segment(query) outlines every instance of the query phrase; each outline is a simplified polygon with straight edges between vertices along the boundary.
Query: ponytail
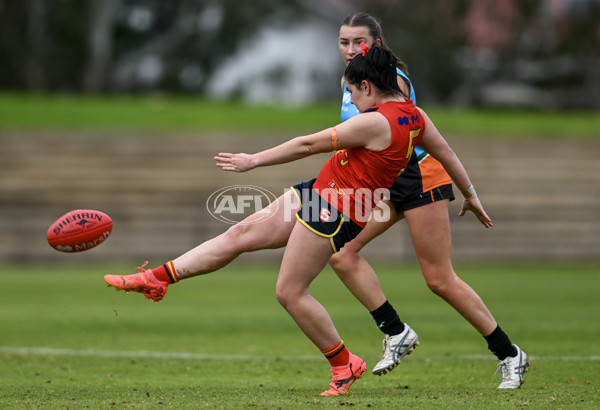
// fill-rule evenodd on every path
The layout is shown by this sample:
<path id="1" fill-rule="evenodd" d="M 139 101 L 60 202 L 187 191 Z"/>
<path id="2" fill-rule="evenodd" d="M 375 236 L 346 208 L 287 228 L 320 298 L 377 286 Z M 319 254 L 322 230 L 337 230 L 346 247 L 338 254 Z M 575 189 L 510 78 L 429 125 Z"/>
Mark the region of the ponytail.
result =
<path id="1" fill-rule="evenodd" d="M 383 94 L 398 95 L 403 95 L 397 81 L 396 63 L 397 59 L 390 51 L 382 47 L 374 46 L 369 49 L 361 42 L 361 47 L 364 53 L 356 56 L 352 59 L 346 68 L 344 75 L 345 81 L 350 84 L 359 85 L 363 80 L 367 80 L 378 88 Z"/>

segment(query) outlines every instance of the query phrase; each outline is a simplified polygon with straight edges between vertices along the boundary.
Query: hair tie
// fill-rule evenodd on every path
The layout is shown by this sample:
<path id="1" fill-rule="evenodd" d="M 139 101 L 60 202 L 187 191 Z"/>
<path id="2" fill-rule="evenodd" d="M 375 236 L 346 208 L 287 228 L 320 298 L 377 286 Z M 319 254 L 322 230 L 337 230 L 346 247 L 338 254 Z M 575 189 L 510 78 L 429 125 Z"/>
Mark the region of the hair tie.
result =
<path id="1" fill-rule="evenodd" d="M 366 45 L 364 41 L 360 43 L 360 47 L 363 51 L 362 55 L 364 58 L 369 50 L 369 49 Z"/>

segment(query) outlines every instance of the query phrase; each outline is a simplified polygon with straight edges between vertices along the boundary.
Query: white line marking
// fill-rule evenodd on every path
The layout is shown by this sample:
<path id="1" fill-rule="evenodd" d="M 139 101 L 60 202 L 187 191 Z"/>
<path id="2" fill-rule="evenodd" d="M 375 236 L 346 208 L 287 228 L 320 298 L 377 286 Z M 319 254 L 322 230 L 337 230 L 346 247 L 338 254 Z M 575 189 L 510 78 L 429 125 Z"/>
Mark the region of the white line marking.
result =
<path id="1" fill-rule="evenodd" d="M 528 355 L 529 359 L 537 361 L 600 361 L 600 356 L 536 356 Z M 452 360 L 490 360 L 488 359 L 498 360 L 490 354 L 491 355 L 447 355 L 436 357 L 436 359 L 445 358 Z"/>
<path id="2" fill-rule="evenodd" d="M 323 360 L 323 356 L 274 356 L 231 354 L 207 354 L 183 352 L 155 352 L 142 350 L 138 351 L 121 351 L 89 349 L 67 349 L 44 347 L 22 347 L 0 346 L 0 353 L 11 354 L 55 356 L 74 356 L 146 358 L 187 360 L 282 360 L 290 361 L 293 360 Z M 491 354 L 489 355 L 444 355 L 421 357 L 421 359 L 428 360 L 496 360 Z M 554 361 L 600 361 L 600 356 L 529 356 L 531 360 Z"/>
<path id="3" fill-rule="evenodd" d="M 153 358 L 162 359 L 197 360 L 264 360 L 268 359 L 289 360 L 314 360 L 323 359 L 323 356 L 268 356 L 252 355 L 230 354 L 208 354 L 181 352 L 169 352 L 135 351 L 120 351 L 89 349 L 66 349 L 43 347 L 20 347 L 0 346 L 0 353 L 55 356 L 123 357 Z"/>

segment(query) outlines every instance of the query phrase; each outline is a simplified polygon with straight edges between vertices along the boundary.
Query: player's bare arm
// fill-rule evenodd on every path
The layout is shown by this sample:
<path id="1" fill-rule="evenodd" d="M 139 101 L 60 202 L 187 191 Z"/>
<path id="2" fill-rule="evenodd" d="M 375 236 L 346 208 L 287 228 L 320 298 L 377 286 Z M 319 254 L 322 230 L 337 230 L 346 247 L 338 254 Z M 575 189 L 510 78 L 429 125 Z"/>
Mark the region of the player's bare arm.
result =
<path id="1" fill-rule="evenodd" d="M 391 141 L 391 131 L 388 123 L 383 115 L 376 113 L 367 113 L 353 118 L 333 128 L 329 128 L 319 132 L 305 136 L 297 137 L 277 146 L 255 154 L 237 153 L 239 154 L 221 153 L 213 158 L 217 161 L 216 165 L 225 171 L 244 172 L 260 167 L 276 165 L 295 161 L 315 154 L 331 152 L 338 149 L 362 146 L 373 151 L 378 151 L 387 147 Z"/>
<path id="2" fill-rule="evenodd" d="M 297 137 L 275 147 L 253 154 L 249 154 L 241 153 L 237 154 L 229 153 L 220 153 L 213 158 L 217 161 L 217 166 L 226 171 L 245 172 L 253 169 L 257 167 L 271 166 L 295 161 L 318 153 L 330 152 L 334 150 L 332 143 L 332 127 L 314 134 Z"/>

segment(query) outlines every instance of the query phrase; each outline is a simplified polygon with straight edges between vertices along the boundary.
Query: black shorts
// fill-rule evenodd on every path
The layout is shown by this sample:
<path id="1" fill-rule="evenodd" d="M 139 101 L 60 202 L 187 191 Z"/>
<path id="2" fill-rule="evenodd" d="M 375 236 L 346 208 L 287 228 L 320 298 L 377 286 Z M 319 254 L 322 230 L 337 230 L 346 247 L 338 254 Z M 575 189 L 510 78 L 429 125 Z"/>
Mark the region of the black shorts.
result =
<path id="1" fill-rule="evenodd" d="M 349 218 L 341 213 L 318 194 L 313 187 L 316 178 L 311 180 L 294 185 L 292 189 L 300 203 L 300 208 L 296 215 L 297 219 L 310 230 L 316 234 L 323 237 L 329 238 L 334 253 L 339 251 L 345 244 L 355 238 L 363 229 Z"/>
<path id="2" fill-rule="evenodd" d="M 452 188 L 452 184 L 443 185 L 426 192 L 420 192 L 406 195 L 406 193 L 399 190 L 397 184 L 395 183 L 390 190 L 389 194 L 390 196 L 390 200 L 393 204 L 397 212 L 401 213 L 407 210 L 413 209 L 439 200 L 448 199 L 451 201 L 455 199 Z"/>

